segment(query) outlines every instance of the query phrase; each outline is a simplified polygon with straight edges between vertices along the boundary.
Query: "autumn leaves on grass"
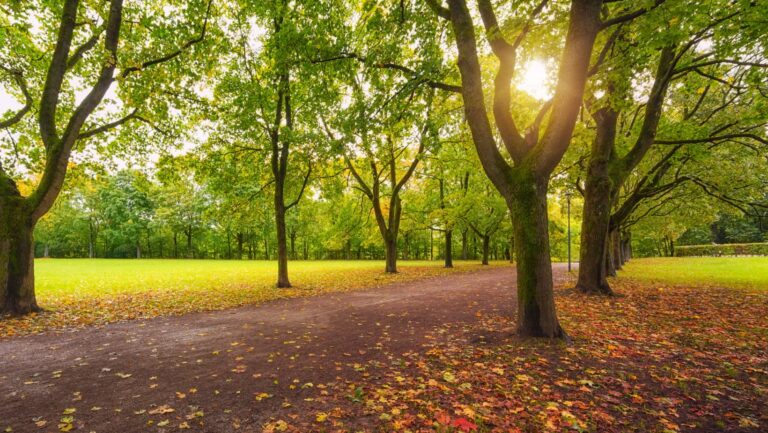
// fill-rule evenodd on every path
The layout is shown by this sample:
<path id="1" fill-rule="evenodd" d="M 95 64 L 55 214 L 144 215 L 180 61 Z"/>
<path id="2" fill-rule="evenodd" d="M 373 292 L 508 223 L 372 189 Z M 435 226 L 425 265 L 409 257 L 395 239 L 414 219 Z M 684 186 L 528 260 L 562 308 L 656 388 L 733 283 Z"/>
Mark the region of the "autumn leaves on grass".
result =
<path id="1" fill-rule="evenodd" d="M 397 363 L 359 366 L 360 376 L 347 378 L 332 395 L 345 396 L 358 389 L 358 399 L 341 398 L 335 403 L 346 409 L 345 416 L 328 420 L 338 431 L 380 428 L 383 423 L 387 430 L 421 432 L 502 432 L 553 431 L 647 432 L 672 433 L 682 431 L 762 431 L 768 424 L 768 412 L 764 403 L 768 387 L 768 344 L 764 330 L 768 327 L 768 293 L 729 290 L 651 287 L 622 282 L 617 285 L 622 298 L 586 297 L 569 290 L 559 290 L 557 301 L 563 320 L 574 340 L 573 345 L 503 338 L 483 344 L 477 333 L 502 332 L 513 324 L 508 317 L 483 317 L 478 325 L 460 327 L 448 325 L 435 331 L 435 345 L 424 353 L 410 352 Z"/>

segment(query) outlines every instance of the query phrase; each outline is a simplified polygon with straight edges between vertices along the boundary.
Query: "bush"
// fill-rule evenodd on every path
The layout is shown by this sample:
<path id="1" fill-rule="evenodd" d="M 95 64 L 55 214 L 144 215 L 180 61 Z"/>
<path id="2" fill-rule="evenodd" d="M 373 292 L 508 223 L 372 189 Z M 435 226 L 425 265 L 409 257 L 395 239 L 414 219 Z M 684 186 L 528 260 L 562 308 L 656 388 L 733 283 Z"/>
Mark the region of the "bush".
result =
<path id="1" fill-rule="evenodd" d="M 768 243 L 745 243 L 741 244 L 722 244 L 700 245 L 680 246 L 675 248 L 675 256 L 680 257 L 703 256 L 738 256 L 742 255 L 755 256 L 763 256 L 768 255 Z"/>

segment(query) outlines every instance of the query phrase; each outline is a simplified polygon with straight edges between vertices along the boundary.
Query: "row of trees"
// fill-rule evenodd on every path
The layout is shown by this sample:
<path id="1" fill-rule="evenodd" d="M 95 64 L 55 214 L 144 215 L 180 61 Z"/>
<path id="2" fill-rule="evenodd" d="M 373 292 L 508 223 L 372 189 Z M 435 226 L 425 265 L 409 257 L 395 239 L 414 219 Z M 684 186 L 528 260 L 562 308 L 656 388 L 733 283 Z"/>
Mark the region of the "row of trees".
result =
<path id="1" fill-rule="evenodd" d="M 346 2 L 340 0 L 192 1 L 182 7 L 163 2 L 124 7 L 122 0 L 95 3 L 67 0 L 61 6 L 35 1 L 3 6 L 0 57 L 3 78 L 20 104 L 0 124 L 10 132 L 3 138 L 0 249 L 3 311 L 22 313 L 35 310 L 32 231 L 60 194 L 68 168 L 79 161 L 169 153 L 195 176 L 177 179 L 178 197 L 189 197 L 182 185 L 204 185 L 212 200 L 206 204 L 247 225 L 265 202 L 256 198 L 270 193 L 278 262 L 278 287 L 288 287 L 289 221 L 310 197 L 336 211 L 360 196 L 383 241 L 387 272 L 394 272 L 403 233 L 407 196 L 431 189 L 424 211 L 433 216 L 428 227 L 444 234 L 446 252 L 452 250 L 458 200 L 477 200 L 466 211 L 511 226 L 517 272 L 518 325 L 521 336 L 566 337 L 557 318 L 552 291 L 550 197 L 577 190 L 584 200 L 578 288 L 587 293 L 611 294 L 606 278 L 629 256 L 630 234 L 646 224 L 710 218 L 726 205 L 747 213 L 765 209 L 766 61 L 766 4 L 751 1 L 711 0 L 694 6 L 683 0 L 624 1 L 593 0 L 509 2 L 450 0 Z M 519 87 L 519 66 L 540 58 L 553 72 L 548 78 L 551 97 L 538 99 Z M 474 236 L 487 240 L 494 230 L 462 215 Z"/>
<path id="2" fill-rule="evenodd" d="M 244 208 L 206 183 L 199 183 L 192 171 L 184 175 L 185 183 L 175 174 L 169 178 L 165 169 L 150 176 L 138 170 L 122 170 L 113 175 L 88 176 L 76 170 L 68 179 L 66 187 L 50 212 L 40 221 L 35 230 L 36 257 L 182 258 L 237 259 L 274 259 L 278 255 L 273 211 L 266 193 L 249 200 L 251 206 Z M 449 268 L 454 258 L 465 260 L 510 260 L 513 253 L 510 223 L 503 204 L 482 177 L 477 176 L 478 186 L 473 186 L 470 175 L 456 183 L 468 186 L 454 195 L 439 186 L 441 182 L 419 171 L 404 199 L 405 209 L 395 254 L 396 259 L 444 260 Z M 312 185 L 318 196 L 306 198 L 286 219 L 288 259 L 296 260 L 325 259 L 385 259 L 387 245 L 379 231 L 374 214 L 365 203 L 366 195 L 339 184 L 354 184 L 354 179 L 349 178 L 330 178 Z M 555 249 L 564 260 L 567 249 L 565 232 L 568 218 L 562 209 L 552 209 L 550 231 L 555 235 Z M 150 180 L 158 175 L 162 180 Z"/>

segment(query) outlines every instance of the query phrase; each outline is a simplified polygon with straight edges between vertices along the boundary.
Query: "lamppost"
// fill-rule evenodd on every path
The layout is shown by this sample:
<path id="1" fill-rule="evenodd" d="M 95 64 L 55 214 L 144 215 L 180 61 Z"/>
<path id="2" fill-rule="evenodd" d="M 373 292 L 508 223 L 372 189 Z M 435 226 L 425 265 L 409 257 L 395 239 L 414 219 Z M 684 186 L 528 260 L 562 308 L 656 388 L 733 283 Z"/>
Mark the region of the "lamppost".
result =
<path id="1" fill-rule="evenodd" d="M 566 190 L 565 195 L 567 203 L 567 238 L 568 246 L 567 244 L 568 262 L 568 272 L 571 272 L 571 223 L 570 216 L 571 202 L 571 198 L 572 194 L 570 190 Z"/>

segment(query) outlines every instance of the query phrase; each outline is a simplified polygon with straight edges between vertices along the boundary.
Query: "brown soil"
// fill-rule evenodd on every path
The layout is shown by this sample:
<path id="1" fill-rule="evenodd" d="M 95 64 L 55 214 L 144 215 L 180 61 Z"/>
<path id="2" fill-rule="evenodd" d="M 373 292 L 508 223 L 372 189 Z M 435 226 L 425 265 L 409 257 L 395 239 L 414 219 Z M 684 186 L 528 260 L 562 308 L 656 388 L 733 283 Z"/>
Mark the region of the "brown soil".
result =
<path id="1" fill-rule="evenodd" d="M 510 266 L 392 285 L 366 291 L 284 300 L 229 310 L 122 323 L 55 334 L 21 337 L 0 341 L 0 432 L 9 427 L 15 432 L 57 432 L 71 423 L 74 430 L 92 432 L 179 431 L 179 427 L 211 432 L 260 431 L 265 422 L 283 418 L 287 413 L 325 411 L 316 398 L 349 373 L 349 363 L 390 362 L 400 354 L 421 350 L 429 341 L 425 334 L 446 323 L 471 324 L 488 314 L 512 314 L 514 310 L 514 270 Z M 563 276 L 563 267 L 558 267 L 556 276 Z"/>

